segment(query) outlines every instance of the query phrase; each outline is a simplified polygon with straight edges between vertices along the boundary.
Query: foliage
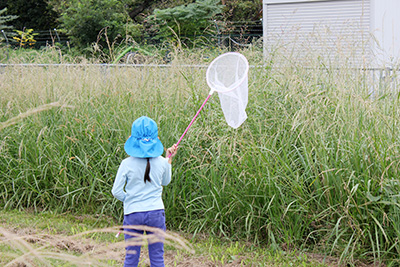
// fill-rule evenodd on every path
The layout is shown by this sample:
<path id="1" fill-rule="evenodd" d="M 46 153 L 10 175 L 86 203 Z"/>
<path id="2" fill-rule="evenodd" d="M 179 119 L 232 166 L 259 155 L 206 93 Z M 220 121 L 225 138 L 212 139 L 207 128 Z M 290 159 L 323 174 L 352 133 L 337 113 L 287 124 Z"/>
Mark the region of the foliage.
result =
<path id="1" fill-rule="evenodd" d="M 18 42 L 19 46 L 20 47 L 33 46 L 36 42 L 37 41 L 33 38 L 39 33 L 33 33 L 33 29 L 26 29 L 22 31 L 19 30 L 15 30 L 15 32 L 19 35 L 14 37 L 13 36 L 14 41 Z"/>
<path id="2" fill-rule="evenodd" d="M 262 16 L 262 6 L 263 0 L 244 0 L 246 1 L 240 0 L 230 0 L 228 1 L 224 1 L 225 5 L 223 14 L 224 20 L 229 21 L 254 21 L 259 20 Z"/>
<path id="3" fill-rule="evenodd" d="M 14 21 L 17 29 L 32 28 L 37 31 L 57 28 L 58 32 L 67 33 L 71 41 L 69 44 L 77 49 L 86 56 L 92 51 L 91 55 L 110 54 L 114 44 L 120 44 L 124 41 L 127 46 L 134 43 L 163 45 L 167 42 L 175 42 L 189 44 L 193 46 L 208 44 L 215 41 L 209 36 L 215 34 L 216 27 L 223 31 L 229 31 L 237 27 L 230 24 L 230 20 L 241 20 L 258 19 L 262 5 L 260 1 L 222 1 L 225 6 L 218 0 L 198 0 L 194 1 L 172 0 L 157 1 L 151 0 L 142 1 L 136 0 L 93 0 L 89 1 L 77 0 L 68 1 L 56 0 L 40 0 L 36 1 L 14 0 L 16 1 L 6 0 L 0 2 L 0 8 L 8 7 L 7 13 L 19 15 L 19 19 Z M 222 25 L 217 26 L 211 19 L 218 19 Z M 5 23 L 9 26 L 12 22 Z"/>
<path id="4" fill-rule="evenodd" d="M 57 19 L 59 14 L 53 10 L 52 6 L 49 4 L 47 0 L 3 0 L 0 7 L 2 6 L 7 7 L 7 13 L 11 15 L 17 15 L 18 19 L 11 22 L 14 28 L 21 30 L 25 28 L 32 28 L 36 30 L 48 30 L 54 28 L 58 26 Z M 9 22 L 8 25 L 11 25 Z"/>
<path id="5" fill-rule="evenodd" d="M 214 24 L 210 20 L 216 15 L 222 12 L 222 7 L 219 0 L 195 0 L 197 2 L 178 6 L 161 10 L 159 9 L 154 10 L 154 14 L 150 18 L 155 20 L 155 22 L 159 24 L 161 36 L 169 36 L 173 35 L 172 31 L 179 37 L 185 36 L 190 37 L 203 34 L 207 31 L 210 31 L 209 27 Z"/>
<path id="6" fill-rule="evenodd" d="M 124 38 L 126 35 L 125 26 L 128 22 L 128 17 L 121 2 L 117 0 L 93 0 L 91 1 L 75 0 L 71 2 L 66 10 L 62 12 L 60 20 L 62 22 L 62 26 L 71 39 L 71 43 L 81 48 L 83 48 L 97 42 L 103 47 L 107 47 L 118 38 Z"/>
<path id="7" fill-rule="evenodd" d="M 125 4 L 129 15 L 134 22 L 142 23 L 146 21 L 147 17 L 153 13 L 155 9 L 161 9 L 161 10 L 181 5 L 186 5 L 195 2 L 195 0 L 165 0 L 161 1 L 153 0 L 125 0 Z"/>
<path id="8" fill-rule="evenodd" d="M 0 31 L 5 31 L 10 30 L 14 27 L 7 25 L 7 23 L 12 21 L 19 17 L 18 16 L 8 15 L 3 15 L 6 13 L 7 9 L 8 8 L 5 8 L 0 10 Z M 1 36 L 0 34 L 0 38 L 3 38 L 2 34 Z"/>
<path id="9" fill-rule="evenodd" d="M 132 1 L 127 1 L 126 6 L 128 14 L 133 21 L 137 22 L 141 22 L 143 21 L 143 17 L 146 16 L 143 12 L 147 12 L 151 9 L 153 5 L 158 4 L 159 4 L 159 1 L 155 0 L 130 0 Z"/>

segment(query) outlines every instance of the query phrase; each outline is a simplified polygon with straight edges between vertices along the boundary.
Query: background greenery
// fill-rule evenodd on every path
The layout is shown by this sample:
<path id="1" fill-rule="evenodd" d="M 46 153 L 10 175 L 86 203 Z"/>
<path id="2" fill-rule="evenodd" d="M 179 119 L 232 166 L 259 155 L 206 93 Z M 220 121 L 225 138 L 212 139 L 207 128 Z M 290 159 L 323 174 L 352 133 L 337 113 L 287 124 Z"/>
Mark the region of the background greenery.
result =
<path id="1" fill-rule="evenodd" d="M 0 25 L 12 26 L 17 30 L 24 31 L 32 28 L 44 41 L 36 44 L 36 48 L 44 47 L 55 42 L 70 45 L 86 56 L 98 50 L 108 53 L 114 45 L 134 46 L 138 43 L 143 44 L 153 43 L 159 46 L 172 41 L 168 39 L 179 39 L 182 45 L 191 46 L 199 43 L 203 45 L 217 44 L 211 40 L 213 36 L 226 32 L 230 35 L 241 35 L 246 34 L 253 37 L 255 31 L 259 38 L 262 34 L 261 17 L 262 1 L 231 1 L 209 0 L 194 0 L 190 1 L 170 0 L 157 1 L 151 0 L 142 1 L 136 0 L 98 0 L 84 1 L 80 0 L 66 1 L 53 0 L 49 1 L 40 0 L 36 1 L 11 1 L 5 0 L 0 3 L 0 7 L 5 13 L 0 15 Z M 1 16 L 18 16 L 13 20 L 2 20 Z M 5 33 L 11 36 L 14 32 L 9 30 Z M 5 39 L 0 35 L 0 42 Z M 208 38 L 197 39 L 203 36 Z M 57 33 L 53 32 L 57 28 Z M 61 33 L 63 38 L 60 40 Z"/>
<path id="2" fill-rule="evenodd" d="M 240 51 L 250 60 L 248 120 L 236 130 L 226 126 L 217 95 L 213 95 L 180 145 L 179 155 L 174 159 L 172 184 L 164 189 L 169 229 L 185 231 L 195 235 L 205 232 L 217 237 L 226 237 L 232 240 L 244 240 L 276 250 L 304 250 L 338 257 L 342 263 L 384 262 L 390 267 L 398 264 L 400 226 L 399 193 L 399 96 L 392 87 L 378 88 L 373 98 L 370 94 L 371 86 L 375 86 L 367 73 L 349 68 L 323 67 L 317 55 L 306 67 L 279 53 L 270 54 L 266 65 L 262 65 L 262 49 L 255 47 Z M 165 67 L 150 66 L 136 67 L 87 64 L 37 67 L 11 66 L 1 69 L 0 179 L 2 207 L 8 209 L 32 208 L 39 211 L 106 214 L 120 221 L 122 217 L 122 204 L 113 198 L 110 191 L 120 161 L 126 156 L 123 147 L 133 120 L 142 115 L 150 116 L 158 122 L 162 143 L 168 147 L 177 141 L 208 93 L 205 77 L 206 66 L 223 50 L 180 50 L 173 54 L 171 64 Z M 201 66 L 185 68 L 188 64 Z"/>

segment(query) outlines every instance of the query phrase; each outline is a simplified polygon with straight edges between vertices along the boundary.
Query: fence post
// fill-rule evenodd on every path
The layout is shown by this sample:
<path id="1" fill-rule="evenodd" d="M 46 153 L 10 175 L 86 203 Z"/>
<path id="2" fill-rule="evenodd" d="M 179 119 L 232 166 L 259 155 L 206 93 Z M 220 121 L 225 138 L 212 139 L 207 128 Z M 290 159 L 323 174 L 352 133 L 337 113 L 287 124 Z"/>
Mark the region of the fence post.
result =
<path id="1" fill-rule="evenodd" d="M 9 53 L 8 49 L 9 45 L 8 39 L 3 29 L 2 32 L 2 33 L 6 41 L 6 48 L 7 58 L 7 62 L 9 59 Z"/>
<path id="2" fill-rule="evenodd" d="M 218 46 L 220 49 L 221 43 L 221 38 L 219 28 L 215 19 L 214 22 L 216 27 L 217 33 Z"/>
<path id="3" fill-rule="evenodd" d="M 59 43 L 61 44 L 60 38 L 56 29 L 55 27 L 54 30 L 55 32 Z"/>

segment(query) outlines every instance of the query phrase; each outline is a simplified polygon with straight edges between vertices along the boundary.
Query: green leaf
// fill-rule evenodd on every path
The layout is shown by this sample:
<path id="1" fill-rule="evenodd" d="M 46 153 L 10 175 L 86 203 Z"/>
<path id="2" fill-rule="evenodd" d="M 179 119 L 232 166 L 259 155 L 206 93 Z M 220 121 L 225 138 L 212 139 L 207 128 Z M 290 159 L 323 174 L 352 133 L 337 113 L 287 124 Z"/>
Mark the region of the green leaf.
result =
<path id="1" fill-rule="evenodd" d="M 374 202 L 376 202 L 380 200 L 381 198 L 381 196 L 374 197 L 370 192 L 367 192 L 366 195 L 369 201 Z"/>

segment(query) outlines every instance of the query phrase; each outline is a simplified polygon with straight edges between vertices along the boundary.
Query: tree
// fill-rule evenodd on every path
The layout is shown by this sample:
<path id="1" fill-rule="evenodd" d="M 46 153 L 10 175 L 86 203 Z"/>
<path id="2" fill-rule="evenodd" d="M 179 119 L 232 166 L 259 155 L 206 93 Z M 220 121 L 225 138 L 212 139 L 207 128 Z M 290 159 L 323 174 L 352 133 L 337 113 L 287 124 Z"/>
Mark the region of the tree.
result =
<path id="1" fill-rule="evenodd" d="M 186 5 L 195 2 L 195 0 L 123 0 L 129 15 L 132 20 L 139 23 L 144 21 L 147 17 L 153 13 L 155 9 L 164 9 L 186 4 Z M 59 1 L 61 0 L 56 0 Z"/>
<path id="2" fill-rule="evenodd" d="M 43 30 L 48 30 L 57 27 L 57 22 L 58 14 L 53 10 L 52 6 L 49 5 L 46 0 L 2 0 L 0 5 L 0 9 L 6 7 L 8 15 L 17 15 L 19 19 L 12 21 L 12 25 L 17 29 L 23 30 L 25 28 L 31 28 L 36 31 Z M 6 25 L 10 25 L 9 21 Z"/>
<path id="3" fill-rule="evenodd" d="M 93 43 L 98 41 L 101 45 L 106 46 L 106 40 L 104 38 L 99 41 L 98 39 L 100 31 L 106 33 L 106 37 L 112 42 L 118 37 L 124 38 L 126 33 L 125 28 L 128 21 L 128 16 L 121 1 L 115 0 L 73 0 L 69 5 L 62 13 L 60 19 L 63 28 L 71 39 L 71 43 L 78 47 L 83 48 Z"/>
<path id="4" fill-rule="evenodd" d="M 263 0 L 232 0 L 226 1 L 226 0 L 222 2 L 225 6 L 223 16 L 226 21 L 254 21 L 258 20 L 262 18 L 262 14 Z"/>
<path id="5" fill-rule="evenodd" d="M 6 24 L 18 18 L 18 16 L 8 15 L 3 15 L 6 13 L 7 9 L 8 8 L 4 8 L 0 10 L 0 31 L 2 31 L 7 32 L 5 31 L 10 30 L 14 27 Z M 4 36 L 0 35 L 0 39 L 1 38 Z"/>
<path id="6" fill-rule="evenodd" d="M 160 25 L 160 33 L 164 35 L 171 35 L 171 28 L 179 37 L 184 36 L 194 36 L 203 34 L 212 24 L 211 19 L 216 15 L 222 12 L 223 6 L 219 4 L 220 0 L 196 0 L 196 2 L 185 5 L 181 5 L 161 10 L 156 8 L 151 18 Z"/>
<path id="7" fill-rule="evenodd" d="M 152 5 L 153 4 L 157 2 L 157 0 L 145 0 L 143 1 L 133 1 L 133 3 L 127 5 L 128 9 L 128 13 L 131 19 L 137 22 L 139 21 L 137 17 L 143 12 L 147 9 L 149 9 Z"/>
<path id="8" fill-rule="evenodd" d="M 19 44 L 19 47 L 31 47 L 36 43 L 35 36 L 39 34 L 38 33 L 34 33 L 33 30 L 34 29 L 26 29 L 22 31 L 20 30 L 16 30 L 16 31 L 18 35 L 12 38 Z"/>

